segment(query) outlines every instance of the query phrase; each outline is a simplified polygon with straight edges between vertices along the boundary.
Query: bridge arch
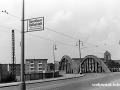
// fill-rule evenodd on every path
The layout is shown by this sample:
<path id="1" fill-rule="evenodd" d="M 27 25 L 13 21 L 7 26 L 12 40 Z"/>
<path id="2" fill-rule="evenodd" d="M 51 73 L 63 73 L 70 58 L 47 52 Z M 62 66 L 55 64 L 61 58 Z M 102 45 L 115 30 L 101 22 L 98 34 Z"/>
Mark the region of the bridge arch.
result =
<path id="1" fill-rule="evenodd" d="M 78 73 L 78 68 L 79 66 L 73 61 L 72 60 L 68 55 L 64 55 L 61 59 L 60 63 L 59 70 L 64 71 L 66 73 Z"/>
<path id="2" fill-rule="evenodd" d="M 81 62 L 81 69 L 83 73 L 93 73 L 106 72 L 110 72 L 110 71 L 103 61 L 97 57 L 93 55 L 88 55 L 85 57 L 84 58 Z"/>

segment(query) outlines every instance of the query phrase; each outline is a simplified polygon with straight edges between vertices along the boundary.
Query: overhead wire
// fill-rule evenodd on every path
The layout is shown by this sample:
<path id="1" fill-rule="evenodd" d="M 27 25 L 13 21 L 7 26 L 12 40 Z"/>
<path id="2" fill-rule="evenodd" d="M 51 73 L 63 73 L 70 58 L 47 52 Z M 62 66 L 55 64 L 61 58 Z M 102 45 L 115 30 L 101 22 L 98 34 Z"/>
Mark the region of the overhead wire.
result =
<path id="1" fill-rule="evenodd" d="M 46 29 L 59 34 L 63 35 L 75 40 L 79 40 L 79 39 L 72 37 L 68 35 L 62 33 L 54 30 L 47 27 L 45 27 Z M 104 50 L 104 49 L 99 47 L 99 46 L 86 42 L 81 40 L 82 42 L 92 45 L 101 49 Z M 16 18 L 20 19 L 20 18 L 9 13 L 7 13 L 7 14 Z"/>
<path id="2" fill-rule="evenodd" d="M 86 48 L 84 49 L 83 50 L 87 51 L 99 54 L 102 54 L 103 56 L 103 53 L 99 53 L 94 51 L 88 50 L 89 49 L 86 50 Z"/>
<path id="3" fill-rule="evenodd" d="M 54 30 L 47 27 L 45 27 L 46 29 L 51 31 L 65 36 L 75 40 L 79 40 L 79 39 L 72 37 L 68 35 L 62 33 Z M 105 51 L 106 51 L 106 50 L 102 48 L 97 45 L 92 44 L 81 40 L 83 42 L 91 45 L 101 49 Z M 11 14 L 7 13 L 7 14 L 16 18 L 20 19 L 20 18 Z"/>
<path id="4" fill-rule="evenodd" d="M 79 40 L 79 39 L 72 37 L 68 35 L 62 33 L 54 30 L 47 27 L 44 27 L 47 29 L 53 32 L 63 35 L 75 40 Z M 92 44 L 81 40 L 81 42 L 83 42 L 91 45 L 101 49 L 105 51 L 106 51 L 106 50 L 102 48 L 97 45 Z"/>
<path id="5" fill-rule="evenodd" d="M 0 12 L 4 13 L 13 17 L 17 18 L 18 19 L 22 19 L 16 16 L 11 14 L 5 10 L 1 10 Z"/>
<path id="6" fill-rule="evenodd" d="M 20 33 L 22 33 L 20 31 L 12 28 L 6 26 L 0 25 L 0 27 L 6 28 L 9 29 L 14 30 Z"/>
<path id="7" fill-rule="evenodd" d="M 68 35 L 62 33 L 49 28 L 45 27 L 45 28 L 49 30 L 60 34 L 68 37 L 75 40 L 79 40 L 79 39 L 72 37 Z M 98 45 L 96 45 L 80 40 L 83 42 L 94 46 L 105 51 L 106 51 L 106 50 L 102 48 Z M 9 13 L 5 13 L 16 18 L 20 19 L 22 19 L 18 17 Z"/>
<path id="8" fill-rule="evenodd" d="M 34 34 L 26 33 L 26 34 L 36 37 L 47 40 L 61 44 L 69 46 L 76 48 L 77 48 L 79 47 L 75 46 L 61 42 L 53 40 L 46 38 L 35 35 Z M 14 30 L 20 33 L 22 33 L 20 31 L 12 28 L 0 25 L 0 26 L 5 28 Z M 85 50 L 86 47 L 82 47 L 84 48 L 80 48 L 86 51 L 88 51 L 92 52 L 94 51 L 87 50 L 89 49 Z M 94 53 L 96 53 L 95 51 Z"/>
<path id="9" fill-rule="evenodd" d="M 45 27 L 46 29 L 51 31 L 65 36 L 75 40 L 79 40 L 79 39 L 72 37 L 68 35 L 62 33 L 54 30 L 47 27 Z M 55 42 L 59 43 L 70 46 L 75 47 L 77 47 L 72 45 L 67 44 L 57 41 L 46 38 L 37 36 L 32 34 L 28 34 L 30 35 L 38 37 L 44 39 Z M 81 42 L 83 42 L 94 46 L 99 48 L 103 50 L 106 50 L 102 48 L 97 45 L 92 44 L 84 41 Z M 20 18 L 11 14 L 7 12 L 6 14 L 7 14 L 16 18 L 20 19 Z M 1 27 L 5 27 L 6 28 L 11 29 L 11 28 L 4 26 L 0 25 Z M 17 30 L 15 30 L 19 32 L 21 31 Z"/>
<path id="10" fill-rule="evenodd" d="M 68 35 L 64 34 L 60 32 L 54 31 L 54 30 L 47 27 L 44 27 L 49 30 L 57 33 L 62 35 L 66 36 L 75 40 L 80 40 L 78 39 L 77 39 Z"/>
<path id="11" fill-rule="evenodd" d="M 57 41 L 46 38 L 35 35 L 34 34 L 26 33 L 26 34 L 36 37 L 48 40 L 50 41 L 59 43 L 65 45 L 73 47 L 77 47 L 69 44 L 68 44 Z M 1 25 L 0 26 L 5 28 L 14 30 L 20 33 L 22 33 L 20 31 L 12 28 Z"/>

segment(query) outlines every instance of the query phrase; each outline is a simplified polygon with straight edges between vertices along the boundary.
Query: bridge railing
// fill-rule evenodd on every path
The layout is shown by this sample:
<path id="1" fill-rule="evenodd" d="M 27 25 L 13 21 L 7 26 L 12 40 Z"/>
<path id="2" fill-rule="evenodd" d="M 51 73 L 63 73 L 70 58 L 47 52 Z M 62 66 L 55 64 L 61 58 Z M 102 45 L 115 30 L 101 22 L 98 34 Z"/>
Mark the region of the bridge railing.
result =
<path id="1" fill-rule="evenodd" d="M 111 72 L 120 72 L 120 68 L 109 68 Z"/>

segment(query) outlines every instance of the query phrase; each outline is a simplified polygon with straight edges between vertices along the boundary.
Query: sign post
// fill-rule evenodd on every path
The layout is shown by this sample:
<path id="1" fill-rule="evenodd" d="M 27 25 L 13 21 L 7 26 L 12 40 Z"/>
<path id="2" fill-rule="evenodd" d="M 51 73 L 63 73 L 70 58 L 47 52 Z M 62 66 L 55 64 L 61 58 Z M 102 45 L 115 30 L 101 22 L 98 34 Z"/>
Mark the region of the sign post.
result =
<path id="1" fill-rule="evenodd" d="M 26 90 L 26 86 L 24 77 L 25 73 L 25 69 L 24 66 L 25 68 L 24 63 L 24 53 L 25 55 L 24 50 L 24 0 L 23 0 L 22 5 L 22 12 L 21 25 L 21 77 L 20 90 Z"/>
<path id="2" fill-rule="evenodd" d="M 24 62 L 25 58 L 25 46 L 24 48 L 25 44 L 24 46 L 25 42 L 25 37 L 24 32 L 25 34 L 24 25 L 25 27 L 24 23 L 25 19 L 25 15 L 24 11 L 25 13 L 24 6 L 25 8 L 24 1 L 25 0 L 22 0 L 22 11 L 21 26 L 21 79 L 20 86 L 20 90 L 26 90 L 25 77 L 25 66 Z M 27 19 L 27 32 L 39 31 L 44 30 L 44 17 L 39 17 L 37 18 Z"/>

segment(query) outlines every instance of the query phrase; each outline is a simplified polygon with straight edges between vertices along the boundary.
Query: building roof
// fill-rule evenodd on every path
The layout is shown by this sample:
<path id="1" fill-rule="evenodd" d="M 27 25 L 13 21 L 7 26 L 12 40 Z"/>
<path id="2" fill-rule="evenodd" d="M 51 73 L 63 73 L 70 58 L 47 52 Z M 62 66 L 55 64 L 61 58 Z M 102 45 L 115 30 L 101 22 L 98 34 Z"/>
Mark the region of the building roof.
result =
<path id="1" fill-rule="evenodd" d="M 76 58 L 72 58 L 72 60 L 80 60 L 80 58 Z M 85 58 L 81 58 L 83 60 Z"/>
<path id="2" fill-rule="evenodd" d="M 111 55 L 107 50 L 104 54 L 106 54 L 109 55 L 107 54 Z"/>
<path id="3" fill-rule="evenodd" d="M 104 58 L 98 58 L 101 59 L 103 62 L 104 60 Z"/>
<path id="4" fill-rule="evenodd" d="M 117 62 L 120 64 L 120 60 L 111 60 Z"/>
<path id="5" fill-rule="evenodd" d="M 82 57 L 80 61 L 80 58 L 72 58 L 72 60 L 81 62 L 82 60 L 83 62 L 84 57 L 83 59 Z"/>
<path id="6" fill-rule="evenodd" d="M 26 59 L 26 61 L 29 60 L 49 60 L 47 59 Z"/>

